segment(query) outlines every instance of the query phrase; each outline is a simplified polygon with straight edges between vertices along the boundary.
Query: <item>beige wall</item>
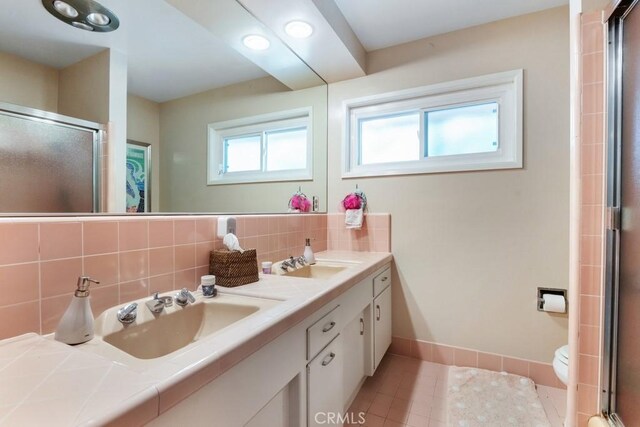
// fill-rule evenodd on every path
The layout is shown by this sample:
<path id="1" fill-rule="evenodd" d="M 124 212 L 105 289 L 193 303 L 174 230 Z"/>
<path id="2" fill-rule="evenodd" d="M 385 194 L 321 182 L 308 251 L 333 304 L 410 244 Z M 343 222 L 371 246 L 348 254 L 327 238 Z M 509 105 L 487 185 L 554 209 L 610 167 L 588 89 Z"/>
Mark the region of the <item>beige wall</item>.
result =
<path id="1" fill-rule="evenodd" d="M 57 113 L 58 105 L 58 71 L 54 68 L 32 62 L 11 54 L 0 52 L 0 101 L 18 105 Z"/>
<path id="2" fill-rule="evenodd" d="M 153 212 L 158 212 L 159 208 L 160 193 L 159 189 L 160 175 L 160 104 L 135 95 L 130 94 L 127 98 L 127 139 L 151 144 L 151 207 Z"/>
<path id="3" fill-rule="evenodd" d="M 94 55 L 59 71 L 59 89 L 58 112 L 65 115 L 104 124 L 109 121 L 109 107 L 110 97 L 109 93 L 110 81 L 110 53 L 108 49 L 98 54 Z"/>
<path id="4" fill-rule="evenodd" d="M 272 77 L 267 77 L 205 92 L 160 104 L 160 129 L 162 152 L 160 160 L 162 174 L 160 178 L 161 210 L 171 212 L 286 212 L 289 197 L 302 185 L 302 190 L 310 197 L 314 195 L 320 196 L 320 209 L 326 209 L 326 117 L 327 88 L 323 86 L 293 92 Z M 314 181 L 223 185 L 207 186 L 207 125 L 211 123 L 304 107 L 313 106 Z"/>
<path id="5" fill-rule="evenodd" d="M 567 343 L 567 317 L 536 312 L 536 290 L 538 286 L 568 288 L 569 162 L 569 9 L 565 7 L 472 28 L 373 52 L 368 56 L 369 76 L 329 85 L 329 208 L 334 211 L 336 203 L 357 184 L 367 193 L 371 212 L 388 212 L 392 214 L 392 249 L 395 260 L 394 312 L 393 331 L 395 336 L 424 340 L 546 362 L 551 362 L 556 347 Z M 347 99 L 509 70 L 524 68 L 524 169 L 416 175 L 341 180 L 342 102 Z"/>

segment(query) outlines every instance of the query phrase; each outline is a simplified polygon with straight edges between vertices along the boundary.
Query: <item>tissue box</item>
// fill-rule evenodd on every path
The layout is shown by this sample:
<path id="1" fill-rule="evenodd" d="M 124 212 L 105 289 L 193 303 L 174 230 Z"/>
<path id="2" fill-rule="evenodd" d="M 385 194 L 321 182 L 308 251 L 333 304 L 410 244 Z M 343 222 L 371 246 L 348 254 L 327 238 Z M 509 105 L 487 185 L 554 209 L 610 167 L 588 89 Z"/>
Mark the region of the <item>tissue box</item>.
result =
<path id="1" fill-rule="evenodd" d="M 242 252 L 236 251 L 218 250 L 212 251 L 210 255 L 210 265 L 209 272 L 216 276 L 216 285 L 227 287 L 234 287 L 259 281 L 256 249 L 249 249 Z"/>

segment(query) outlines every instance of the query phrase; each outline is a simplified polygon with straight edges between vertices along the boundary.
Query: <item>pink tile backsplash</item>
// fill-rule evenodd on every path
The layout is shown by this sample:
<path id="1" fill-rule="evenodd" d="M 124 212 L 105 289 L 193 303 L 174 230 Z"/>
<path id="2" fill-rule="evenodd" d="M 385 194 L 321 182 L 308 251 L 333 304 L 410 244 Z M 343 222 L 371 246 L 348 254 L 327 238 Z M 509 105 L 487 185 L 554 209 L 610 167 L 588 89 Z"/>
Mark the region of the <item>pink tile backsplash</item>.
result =
<path id="1" fill-rule="evenodd" d="M 441 364 L 470 367 L 475 367 L 500 372 L 502 371 L 531 378 L 537 384 L 559 388 L 565 388 L 554 373 L 552 365 L 523 359 L 514 358 L 497 354 L 489 353 L 451 346 L 398 337 L 393 337 L 389 353 Z"/>
<path id="2" fill-rule="evenodd" d="M 0 248 L 0 339 L 28 332 L 49 333 L 53 331 L 67 307 L 74 291 L 78 275 L 88 275 L 102 283 L 92 286 L 91 303 L 94 315 L 98 316 L 106 308 L 158 292 L 164 292 L 183 287 L 195 289 L 201 275 L 208 274 L 209 254 L 211 250 L 222 248 L 222 241 L 216 237 L 217 221 L 216 216 L 182 217 L 131 217 L 50 218 L 7 220 L 0 222 L 0 238 L 4 244 Z M 293 215 L 254 215 L 237 217 L 237 234 L 242 247 L 258 249 L 258 261 L 278 261 L 292 255 L 302 255 L 305 237 L 312 239 L 312 247 L 317 253 L 328 248 L 328 215 Z M 371 250 L 389 247 L 389 215 L 369 215 L 363 239 L 367 242 L 358 250 Z M 381 237 L 383 243 L 375 243 Z"/>
<path id="3" fill-rule="evenodd" d="M 80 257 L 51 261 L 41 262 L 40 267 L 40 273 L 41 295 L 43 298 L 60 295 L 67 294 L 73 291 L 78 277 L 82 275 L 83 268 L 82 267 L 83 259 Z"/>
<path id="4" fill-rule="evenodd" d="M 582 16 L 582 50 L 581 54 L 582 84 L 581 122 L 579 139 L 581 187 L 580 238 L 580 277 L 579 291 L 580 295 L 579 314 L 579 335 L 577 419 L 584 420 L 598 412 L 598 385 L 600 358 L 600 341 L 603 281 L 604 194 L 605 190 L 605 117 L 604 86 L 605 48 L 604 28 L 601 11 Z M 586 425 L 583 421 L 580 425 Z"/>
<path id="5" fill-rule="evenodd" d="M 14 264 L 19 263 L 30 262 L 39 260 L 39 224 L 35 223 L 0 223 L 0 242 L 3 242 L 0 246 L 0 265 Z"/>
<path id="6" fill-rule="evenodd" d="M 174 247 L 163 247 L 161 248 L 149 249 L 149 268 L 150 276 L 156 276 L 171 273 L 175 270 L 174 257 Z"/>
<path id="7" fill-rule="evenodd" d="M 195 243 L 196 239 L 196 233 L 195 220 L 178 220 L 174 222 L 174 228 L 175 244 L 177 245 Z"/>
<path id="8" fill-rule="evenodd" d="M 88 221 L 83 223 L 83 239 L 84 255 L 91 255 L 109 253 L 113 253 L 118 251 L 118 222 L 112 221 Z"/>
<path id="9" fill-rule="evenodd" d="M 139 250 L 141 251 L 121 252 L 119 254 L 119 278 L 120 282 L 126 282 L 150 276 L 149 275 L 148 263 L 149 255 L 149 250 Z"/>
<path id="10" fill-rule="evenodd" d="M 40 225 L 40 260 L 47 260 L 82 256 L 82 224 L 79 222 L 66 222 L 62 223 L 44 223 Z"/>
<path id="11" fill-rule="evenodd" d="M 94 288 L 116 284 L 119 282 L 119 258 L 117 253 L 89 256 L 84 257 L 84 275 L 95 278 L 99 278 L 100 284 L 93 285 Z"/>
<path id="12" fill-rule="evenodd" d="M 39 299 L 39 263 L 28 263 L 9 266 L 0 267 L 0 306 L 11 305 Z"/>
<path id="13" fill-rule="evenodd" d="M 366 214 L 363 227 L 359 230 L 346 229 L 344 222 L 344 214 L 329 214 L 328 218 L 327 245 L 329 250 L 343 250 L 358 251 L 387 252 L 391 252 L 391 218 L 389 214 Z"/>
<path id="14" fill-rule="evenodd" d="M 139 249 L 144 249 L 148 248 L 148 220 L 133 220 L 119 222 L 119 249 L 121 252 Z"/>
<path id="15" fill-rule="evenodd" d="M 149 247 L 152 248 L 170 246 L 174 246 L 174 221 L 170 220 L 149 220 Z"/>
<path id="16" fill-rule="evenodd" d="M 196 258 L 196 244 L 187 244 L 185 245 L 177 245 L 174 247 L 175 255 L 175 270 L 182 270 L 195 268 Z"/>

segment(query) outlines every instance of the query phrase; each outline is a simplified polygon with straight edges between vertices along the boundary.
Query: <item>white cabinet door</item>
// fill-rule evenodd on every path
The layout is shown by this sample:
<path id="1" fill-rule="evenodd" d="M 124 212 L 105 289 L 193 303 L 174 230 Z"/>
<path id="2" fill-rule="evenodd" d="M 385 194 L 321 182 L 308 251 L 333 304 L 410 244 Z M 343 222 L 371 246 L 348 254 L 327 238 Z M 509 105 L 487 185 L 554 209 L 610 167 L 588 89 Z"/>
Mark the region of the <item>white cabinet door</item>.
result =
<path id="1" fill-rule="evenodd" d="M 370 333 L 370 326 L 366 326 L 365 315 L 365 310 L 356 316 L 345 328 L 342 333 L 343 338 L 344 360 L 343 388 L 345 401 L 342 403 L 346 404 L 350 402 L 357 391 L 356 390 L 366 373 L 365 369 L 367 353 L 366 340 L 366 335 Z"/>
<path id="2" fill-rule="evenodd" d="M 344 403 L 344 394 L 341 386 L 342 382 L 344 359 L 344 353 L 342 335 L 339 335 L 307 365 L 308 407 L 308 426 L 326 426 L 329 420 L 335 419 L 342 412 Z"/>
<path id="3" fill-rule="evenodd" d="M 374 299 L 373 309 L 374 323 L 374 369 L 377 369 L 381 360 L 391 343 L 392 326 L 391 321 L 391 286 L 388 286 L 383 292 Z"/>

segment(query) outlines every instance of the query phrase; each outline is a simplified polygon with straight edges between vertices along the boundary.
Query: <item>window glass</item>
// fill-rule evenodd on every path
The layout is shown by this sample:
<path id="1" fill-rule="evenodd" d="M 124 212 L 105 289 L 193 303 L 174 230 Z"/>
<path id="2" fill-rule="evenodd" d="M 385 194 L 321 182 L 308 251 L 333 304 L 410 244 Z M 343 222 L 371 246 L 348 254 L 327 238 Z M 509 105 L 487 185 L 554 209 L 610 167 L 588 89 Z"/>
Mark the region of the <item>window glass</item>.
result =
<path id="1" fill-rule="evenodd" d="M 307 165 L 307 127 L 269 131 L 265 133 L 266 140 L 267 162 L 267 171 L 279 171 L 288 170 L 305 169 Z"/>
<path id="2" fill-rule="evenodd" d="M 256 171 L 261 170 L 261 135 L 246 135 L 235 137 L 229 137 L 224 140 L 224 172 L 233 172 Z"/>
<path id="3" fill-rule="evenodd" d="M 519 69 L 482 76 L 351 99 L 344 102 L 346 126 L 342 147 L 342 178 L 484 170 L 523 168 L 523 70 Z"/>
<path id="4" fill-rule="evenodd" d="M 425 154 L 427 157 L 491 152 L 498 150 L 498 104 L 493 102 L 486 104 L 456 107 L 425 112 L 426 148 Z"/>
<path id="5" fill-rule="evenodd" d="M 419 139 L 420 123 L 420 112 L 411 112 L 360 119 L 359 123 L 360 149 L 359 155 L 360 159 L 359 163 L 363 165 L 405 161 L 418 160 L 421 152 Z"/>

